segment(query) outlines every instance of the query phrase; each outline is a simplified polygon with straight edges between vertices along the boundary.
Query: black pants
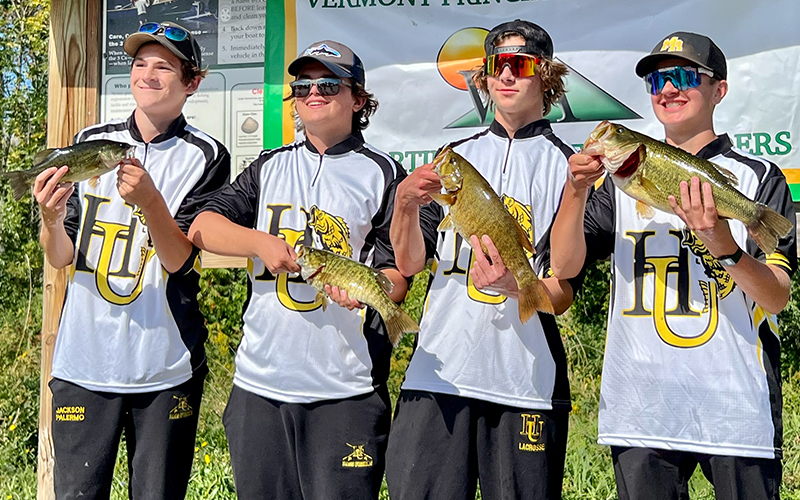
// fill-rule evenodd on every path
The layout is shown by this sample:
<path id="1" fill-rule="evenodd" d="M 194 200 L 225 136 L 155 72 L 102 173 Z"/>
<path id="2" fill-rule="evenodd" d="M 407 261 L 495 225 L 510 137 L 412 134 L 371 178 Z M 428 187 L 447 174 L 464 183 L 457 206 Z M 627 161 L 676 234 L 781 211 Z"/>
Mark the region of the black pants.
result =
<path id="1" fill-rule="evenodd" d="M 778 500 L 782 468 L 780 459 L 767 459 L 711 455 L 680 451 L 640 448 L 612 447 L 612 455 L 618 492 L 620 500 L 689 500 L 688 483 L 698 464 L 705 476 L 714 486 L 717 500 Z"/>
<path id="2" fill-rule="evenodd" d="M 91 391 L 66 381 L 54 379 L 49 384 L 53 394 L 53 439 L 55 459 L 54 481 L 56 498 L 60 500 L 82 499 L 109 499 L 120 438 L 124 428 L 128 453 L 129 481 L 129 498 L 134 499 L 184 499 L 190 474 L 204 380 L 207 372 L 205 368 L 197 371 L 189 381 L 170 389 L 149 393 L 123 394 Z"/>
<path id="3" fill-rule="evenodd" d="M 387 482 L 392 500 L 420 500 L 475 499 L 477 483 L 479 479 L 482 497 L 486 500 L 511 499 L 551 500 L 561 498 L 568 425 L 568 410 L 527 410 L 453 395 L 403 390 L 398 401 L 387 453 Z"/>
<path id="4" fill-rule="evenodd" d="M 276 401 L 252 393 L 234 385 L 223 419 L 229 446 L 237 496 L 241 500 L 270 499 L 293 500 L 297 499 L 312 500 L 347 499 L 352 500 L 377 500 L 385 467 L 384 457 L 391 418 L 388 393 L 383 391 L 343 399 L 301 404 Z"/>

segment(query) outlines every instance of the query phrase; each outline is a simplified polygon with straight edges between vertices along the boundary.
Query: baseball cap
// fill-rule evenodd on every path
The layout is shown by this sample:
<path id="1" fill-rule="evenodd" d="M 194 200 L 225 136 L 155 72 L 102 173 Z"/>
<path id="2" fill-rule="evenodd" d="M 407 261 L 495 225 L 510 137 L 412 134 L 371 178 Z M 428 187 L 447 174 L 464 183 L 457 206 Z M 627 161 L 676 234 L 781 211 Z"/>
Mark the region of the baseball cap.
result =
<path id="1" fill-rule="evenodd" d="M 124 42 L 123 48 L 128 55 L 134 57 L 142 45 L 155 42 L 160 44 L 169 50 L 177 57 L 192 64 L 197 68 L 201 68 L 201 51 L 199 45 L 190 32 L 178 24 L 170 22 L 163 22 L 159 23 L 146 23 L 140 27 L 139 31 L 128 36 Z M 177 34 L 185 33 L 187 35 L 181 40 L 175 40 L 175 36 L 167 35 L 167 29 Z M 146 28 L 149 31 L 140 31 Z"/>
<path id="2" fill-rule="evenodd" d="M 544 29 L 537 25 L 528 21 L 517 19 L 515 20 L 501 24 L 492 29 L 487 35 L 484 42 L 485 53 L 487 57 L 492 54 L 497 53 L 499 48 L 494 46 L 495 40 L 502 35 L 508 33 L 514 33 L 519 35 L 525 39 L 525 47 L 516 51 L 516 52 L 552 58 L 554 49 L 552 40 L 550 36 Z M 503 52 L 508 52 L 509 47 L 503 47 Z"/>
<path id="3" fill-rule="evenodd" d="M 637 64 L 635 70 L 637 75 L 642 77 L 654 71 L 661 60 L 672 58 L 684 59 L 713 72 L 715 78 L 723 80 L 727 78 L 727 66 L 724 54 L 719 48 L 709 37 L 694 33 L 677 31 L 671 34 L 661 40 L 653 49 L 650 54 L 641 59 Z"/>
<path id="4" fill-rule="evenodd" d="M 296 77 L 304 65 L 314 61 L 320 62 L 340 78 L 352 78 L 361 85 L 365 86 L 365 73 L 362 61 L 351 49 L 343 44 L 329 40 L 323 40 L 312 44 L 307 48 L 293 61 L 288 65 L 288 73 Z"/>

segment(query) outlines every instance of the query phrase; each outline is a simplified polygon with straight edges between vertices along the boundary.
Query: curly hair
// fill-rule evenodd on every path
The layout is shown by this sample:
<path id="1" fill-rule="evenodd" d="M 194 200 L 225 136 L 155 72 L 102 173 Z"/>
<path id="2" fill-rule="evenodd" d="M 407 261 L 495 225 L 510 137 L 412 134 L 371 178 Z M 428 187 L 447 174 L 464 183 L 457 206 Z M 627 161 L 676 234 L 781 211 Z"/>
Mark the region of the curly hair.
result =
<path id="1" fill-rule="evenodd" d="M 379 104 L 372 93 L 369 92 L 360 84 L 349 78 L 351 84 L 350 88 L 353 96 L 356 98 L 365 98 L 365 104 L 357 111 L 353 115 L 351 125 L 351 133 L 362 131 L 368 127 L 370 122 L 369 118 L 377 111 Z M 291 101 L 291 116 L 295 123 L 295 129 L 303 132 L 305 128 L 298 115 L 297 116 L 295 99 L 290 92 L 282 101 Z"/>
<path id="2" fill-rule="evenodd" d="M 537 66 L 537 72 L 540 76 L 542 82 L 543 98 L 543 115 L 547 115 L 550 111 L 552 107 L 566 93 L 564 77 L 568 74 L 568 67 L 559 61 L 542 56 L 538 56 L 539 62 Z M 473 80 L 479 89 L 489 100 L 491 108 L 494 109 L 494 104 L 488 91 L 487 76 L 484 64 L 473 69 Z M 505 40 L 512 37 L 520 37 L 520 35 L 514 32 L 510 32 L 502 35 L 497 38 L 494 43 L 496 47 Z"/>

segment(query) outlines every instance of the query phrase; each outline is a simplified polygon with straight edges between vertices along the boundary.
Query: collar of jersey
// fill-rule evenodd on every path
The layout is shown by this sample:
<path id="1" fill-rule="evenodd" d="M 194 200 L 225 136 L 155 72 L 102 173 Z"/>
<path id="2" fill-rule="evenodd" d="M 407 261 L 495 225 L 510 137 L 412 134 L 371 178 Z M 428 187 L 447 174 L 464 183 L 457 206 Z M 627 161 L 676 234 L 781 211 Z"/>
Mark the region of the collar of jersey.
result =
<path id="1" fill-rule="evenodd" d="M 185 118 L 182 114 L 172 122 L 164 134 L 161 134 L 153 139 L 150 143 L 158 143 L 163 142 L 179 135 L 180 132 L 184 130 L 187 124 Z M 132 113 L 127 121 L 127 127 L 133 139 L 139 142 L 144 142 L 135 120 L 134 113 Z"/>
<path id="2" fill-rule="evenodd" d="M 522 127 L 515 134 L 514 139 L 521 139 L 528 138 L 543 134 L 551 130 L 550 123 L 548 119 L 540 119 Z M 503 138 L 508 138 L 508 134 L 505 128 L 498 122 L 495 119 L 490 125 L 489 129 L 494 134 Z"/>
<path id="3" fill-rule="evenodd" d="M 354 150 L 363 145 L 365 142 L 361 132 L 356 132 L 339 143 L 327 149 L 324 155 L 334 155 L 343 154 Z M 312 141 L 304 140 L 305 146 L 311 153 L 319 154 L 319 152 L 315 146 L 310 142 Z"/>
<path id="4" fill-rule="evenodd" d="M 732 147 L 731 140 L 727 134 L 721 134 L 714 140 L 702 148 L 696 155 L 696 156 L 707 160 L 719 155 L 721 155 L 729 151 Z"/>

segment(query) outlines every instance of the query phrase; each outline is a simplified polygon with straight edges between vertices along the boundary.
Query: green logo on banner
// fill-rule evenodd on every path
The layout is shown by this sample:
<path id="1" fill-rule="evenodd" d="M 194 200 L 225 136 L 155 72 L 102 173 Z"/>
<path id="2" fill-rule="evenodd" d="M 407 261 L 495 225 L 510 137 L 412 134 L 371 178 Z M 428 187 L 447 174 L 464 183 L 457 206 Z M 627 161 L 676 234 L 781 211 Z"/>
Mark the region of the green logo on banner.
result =
<path id="1" fill-rule="evenodd" d="M 593 121 L 634 119 L 642 117 L 572 68 L 567 65 L 570 71 L 565 80 L 565 85 L 567 92 L 552 108 L 549 114 L 544 117 L 552 122 L 559 122 L 563 123 Z M 482 102 L 477 88 L 471 78 L 469 71 L 459 71 L 465 80 L 467 88 L 473 100 L 474 109 L 466 113 L 444 128 L 460 128 L 488 126 L 492 121 L 494 116 L 488 105 Z"/>

